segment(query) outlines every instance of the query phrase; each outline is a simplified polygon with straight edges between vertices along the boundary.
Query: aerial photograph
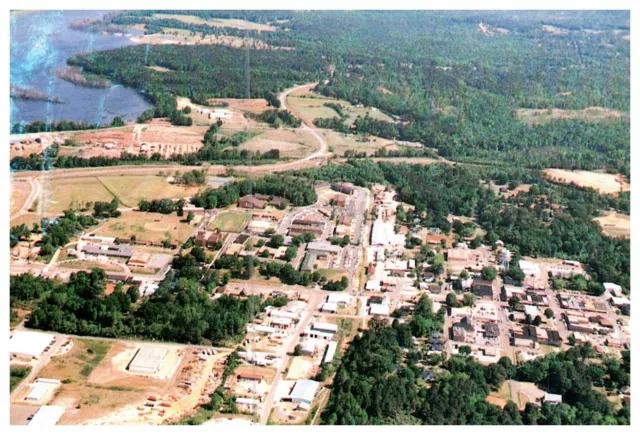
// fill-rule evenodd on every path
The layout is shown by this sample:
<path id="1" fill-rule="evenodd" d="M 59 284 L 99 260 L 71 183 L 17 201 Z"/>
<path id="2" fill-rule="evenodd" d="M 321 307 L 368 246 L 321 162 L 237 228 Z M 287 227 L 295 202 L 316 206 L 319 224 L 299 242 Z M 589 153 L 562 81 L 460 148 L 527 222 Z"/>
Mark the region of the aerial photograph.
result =
<path id="1" fill-rule="evenodd" d="M 405 425 L 499 425 L 628 425 L 614 432 L 622 439 L 630 432 L 631 320 L 631 85 L 630 10 L 260 10 L 60 9 L 8 10 L 8 154 L 9 254 L 4 276 L 10 307 L 8 424 L 42 427 L 57 425 L 210 425 L 211 433 L 269 430 L 288 425 Z M 10 427 L 16 438 L 36 438 L 37 430 Z"/>

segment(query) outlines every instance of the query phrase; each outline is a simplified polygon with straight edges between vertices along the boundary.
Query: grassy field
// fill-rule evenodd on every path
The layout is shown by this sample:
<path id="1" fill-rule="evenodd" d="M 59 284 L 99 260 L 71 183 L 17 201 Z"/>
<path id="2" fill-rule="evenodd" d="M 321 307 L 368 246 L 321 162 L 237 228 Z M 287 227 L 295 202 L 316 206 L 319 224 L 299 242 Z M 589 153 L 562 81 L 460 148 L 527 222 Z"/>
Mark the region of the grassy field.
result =
<path id="1" fill-rule="evenodd" d="M 184 241 L 193 233 L 194 228 L 187 223 L 181 222 L 182 218 L 178 217 L 174 214 L 165 215 L 156 213 L 148 213 L 142 212 L 131 211 L 123 213 L 120 217 L 109 219 L 99 230 L 99 234 L 117 237 L 118 238 L 130 238 L 133 234 L 138 241 L 153 241 L 160 242 L 166 239 L 173 240 Z"/>
<path id="2" fill-rule="evenodd" d="M 300 158 L 308 156 L 318 149 L 318 144 L 314 137 L 306 131 L 301 129 L 280 129 L 276 130 L 268 129 L 239 146 L 240 149 L 263 153 L 272 149 L 276 149 L 280 150 L 280 158 Z"/>
<path id="3" fill-rule="evenodd" d="M 345 151 L 350 150 L 360 153 L 365 153 L 369 156 L 373 155 L 377 150 L 383 147 L 390 151 L 395 151 L 401 148 L 392 140 L 371 136 L 362 136 L 348 135 L 331 130 L 320 129 L 316 131 L 324 138 L 331 149 L 339 158 L 344 156 Z"/>
<path id="4" fill-rule="evenodd" d="M 23 367 L 11 366 L 10 369 L 10 392 L 12 392 L 29 374 L 32 368 L 28 366 Z"/>
<path id="5" fill-rule="evenodd" d="M 342 277 L 343 276 L 347 275 L 347 272 L 336 269 L 319 269 L 318 271 L 321 275 L 326 277 L 328 281 L 339 281 Z"/>
<path id="6" fill-rule="evenodd" d="M 87 208 L 91 209 L 92 203 L 98 201 L 110 201 L 115 195 L 119 198 L 123 206 L 128 207 L 136 206 L 141 199 L 174 198 L 182 198 L 191 196 L 198 192 L 201 187 L 189 187 L 167 183 L 164 177 L 154 176 L 110 176 L 54 179 L 43 183 L 43 187 L 47 195 L 45 205 L 45 212 L 49 214 L 59 214 L 68 209 L 79 210 Z"/>
<path id="7" fill-rule="evenodd" d="M 92 260 L 73 260 L 62 263 L 58 266 L 64 268 L 80 269 L 89 270 L 95 268 L 100 268 L 110 272 L 123 272 L 122 268 L 116 265 L 104 262 Z"/>
<path id="8" fill-rule="evenodd" d="M 241 232 L 244 228 L 251 217 L 249 212 L 233 210 L 219 213 L 207 227 L 208 230 L 213 230 L 217 228 L 224 232 Z"/>
<path id="9" fill-rule="evenodd" d="M 328 118 L 339 117 L 338 113 L 334 110 L 323 105 L 326 103 L 340 104 L 344 109 L 344 114 L 346 117 L 346 123 L 351 124 L 359 116 L 364 117 L 367 113 L 372 118 L 388 122 L 394 122 L 391 117 L 377 109 L 373 109 L 365 107 L 359 108 L 352 105 L 346 101 L 328 98 L 318 94 L 312 92 L 301 95 L 292 95 L 288 97 L 287 101 L 290 106 L 304 116 L 305 119 L 312 121 L 317 118 Z"/>

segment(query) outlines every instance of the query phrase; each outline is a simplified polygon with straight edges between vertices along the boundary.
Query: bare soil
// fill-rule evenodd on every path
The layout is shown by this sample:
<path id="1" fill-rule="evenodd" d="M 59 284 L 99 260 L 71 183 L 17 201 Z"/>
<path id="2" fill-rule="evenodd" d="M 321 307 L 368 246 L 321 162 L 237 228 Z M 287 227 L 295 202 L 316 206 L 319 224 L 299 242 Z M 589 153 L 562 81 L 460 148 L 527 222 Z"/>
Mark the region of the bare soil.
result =
<path id="1" fill-rule="evenodd" d="M 544 175 L 551 180 L 561 183 L 573 183 L 579 186 L 591 188 L 604 194 L 616 194 L 623 192 L 630 191 L 630 185 L 622 175 L 615 175 L 602 172 L 586 171 L 573 171 L 561 169 L 544 169 Z"/>

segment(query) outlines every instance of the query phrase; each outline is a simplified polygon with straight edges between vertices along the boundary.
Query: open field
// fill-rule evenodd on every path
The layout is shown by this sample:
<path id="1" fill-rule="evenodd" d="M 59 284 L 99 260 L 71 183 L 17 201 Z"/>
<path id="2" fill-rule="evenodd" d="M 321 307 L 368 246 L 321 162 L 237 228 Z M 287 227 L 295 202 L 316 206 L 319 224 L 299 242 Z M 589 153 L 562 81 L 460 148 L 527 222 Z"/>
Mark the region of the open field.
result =
<path id="1" fill-rule="evenodd" d="M 593 219 L 601 225 L 605 234 L 616 237 L 630 238 L 631 232 L 631 219 L 629 215 L 622 214 L 614 212 L 608 212 L 606 215 Z"/>
<path id="2" fill-rule="evenodd" d="M 184 241 L 193 233 L 194 228 L 186 223 L 180 221 L 183 219 L 174 214 L 167 215 L 156 213 L 151 213 L 132 211 L 130 212 L 124 212 L 119 218 L 111 218 L 99 228 L 99 234 L 121 238 L 130 238 L 133 234 L 138 241 L 149 241 L 160 242 L 166 239 L 173 240 Z"/>
<path id="3" fill-rule="evenodd" d="M 152 34 L 147 34 L 131 37 L 130 40 L 138 44 L 161 45 L 171 44 L 184 45 L 219 45 L 237 48 L 250 48 L 256 50 L 291 50 L 287 47 L 277 47 L 269 45 L 261 40 L 249 37 L 245 38 L 241 37 L 225 35 L 209 35 L 203 36 L 197 32 L 195 35 L 190 31 L 182 29 L 163 27 L 161 32 Z M 162 70 L 152 69 L 162 72 Z"/>
<path id="4" fill-rule="evenodd" d="M 153 176 L 106 176 L 102 177 L 95 177 L 113 193 L 117 195 L 122 204 L 129 206 L 136 206 L 143 199 L 149 200 L 163 198 L 186 198 L 194 195 L 200 190 L 200 186 L 188 186 L 172 184 L 167 182 L 165 177 Z"/>
<path id="5" fill-rule="evenodd" d="M 304 120 L 310 122 L 317 118 L 328 118 L 339 117 L 338 113 L 333 109 L 323 105 L 329 103 L 341 105 L 346 118 L 346 123 L 351 125 L 358 116 L 363 117 L 368 114 L 372 118 L 388 122 L 394 122 L 391 117 L 377 109 L 365 107 L 356 107 L 346 101 L 325 97 L 316 93 L 303 89 L 293 93 L 289 96 L 287 101 L 290 107 L 300 113 Z"/>
<path id="6" fill-rule="evenodd" d="M 23 206 L 27 201 L 30 194 L 32 190 L 32 184 L 28 181 L 23 180 L 19 181 L 11 181 L 11 202 L 10 211 L 11 215 L 18 213 Z"/>
<path id="7" fill-rule="evenodd" d="M 90 419 L 99 417 L 142 397 L 142 390 L 129 387 L 103 387 L 91 384 L 88 379 L 94 370 L 103 360 L 111 348 L 112 343 L 103 341 L 79 339 L 73 339 L 74 346 L 69 352 L 59 357 L 55 357 L 44 367 L 39 376 L 49 378 L 54 378 L 63 381 L 60 387 L 49 404 L 64 406 L 67 410 L 61 420 L 60 424 L 78 424 Z"/>
<path id="8" fill-rule="evenodd" d="M 89 270 L 95 268 L 100 268 L 110 272 L 123 272 L 123 269 L 119 266 L 102 261 L 92 260 L 73 260 L 69 261 L 66 261 L 58 265 L 62 268 L 72 269 L 76 269 Z"/>
<path id="9" fill-rule="evenodd" d="M 561 183 L 573 183 L 578 186 L 591 188 L 604 194 L 616 194 L 622 192 L 630 191 L 630 185 L 622 175 L 615 175 L 602 172 L 584 171 L 574 171 L 559 169 L 544 169 L 544 175 L 551 180 Z"/>
<path id="10" fill-rule="evenodd" d="M 21 224 L 25 224 L 31 227 L 35 223 L 40 224 L 41 219 L 46 216 L 36 213 L 29 213 L 15 218 L 10 221 L 10 226 L 20 225 Z M 50 215 L 46 217 L 54 217 Z"/>
<path id="11" fill-rule="evenodd" d="M 208 230 L 219 229 L 224 232 L 238 232 L 242 231 L 251 217 L 249 213 L 245 211 L 233 210 L 219 213 L 207 227 Z"/>
<path id="12" fill-rule="evenodd" d="M 270 31 L 272 32 L 277 30 L 277 28 L 266 24 L 262 24 L 239 19 L 216 19 L 204 20 L 196 16 L 177 14 L 163 14 L 157 13 L 152 15 L 154 19 L 174 19 L 189 24 L 208 25 L 214 27 L 226 27 L 244 30 Z"/>
<path id="13" fill-rule="evenodd" d="M 524 122 L 531 125 L 537 125 L 547 123 L 559 119 L 573 119 L 594 122 L 598 122 L 612 119 L 616 119 L 628 116 L 624 113 L 611 109 L 600 107 L 591 107 L 580 110 L 566 110 L 554 108 L 550 110 L 544 109 L 517 109 L 517 117 Z"/>
<path id="14" fill-rule="evenodd" d="M 326 277 L 328 281 L 338 281 L 343 277 L 341 276 L 346 276 L 349 274 L 345 271 L 343 271 L 336 269 L 319 269 L 318 271 L 321 275 Z"/>
<path id="15" fill-rule="evenodd" d="M 350 150 L 356 153 L 365 153 L 369 156 L 374 154 L 377 150 L 383 147 L 390 151 L 395 151 L 402 148 L 392 140 L 382 138 L 374 136 L 360 136 L 340 133 L 332 130 L 324 129 L 317 129 L 317 131 L 325 140 L 337 157 L 343 157 L 346 150 Z"/>
<path id="16" fill-rule="evenodd" d="M 42 187 L 45 195 L 44 200 L 44 206 L 37 206 L 43 209 L 45 214 L 61 214 L 68 209 L 78 210 L 91 209 L 93 202 L 100 201 L 107 202 L 112 200 L 113 196 L 97 178 L 93 177 L 80 177 L 78 178 L 55 179 L 42 181 Z"/>
<path id="17" fill-rule="evenodd" d="M 272 129 L 268 129 L 244 143 L 239 148 L 255 152 L 259 152 L 263 153 L 272 149 L 276 149 L 280 150 L 280 158 L 295 158 L 297 159 L 305 157 L 313 153 L 316 149 L 317 142 L 309 132 L 301 129 L 282 129 L 276 130 Z"/>

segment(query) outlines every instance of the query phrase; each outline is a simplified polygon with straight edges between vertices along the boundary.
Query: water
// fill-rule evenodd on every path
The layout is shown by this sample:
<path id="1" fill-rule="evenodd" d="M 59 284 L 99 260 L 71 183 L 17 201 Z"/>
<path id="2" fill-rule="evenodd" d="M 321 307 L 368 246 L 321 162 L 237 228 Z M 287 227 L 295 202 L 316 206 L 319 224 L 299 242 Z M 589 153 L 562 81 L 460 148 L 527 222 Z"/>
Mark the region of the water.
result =
<path id="1" fill-rule="evenodd" d="M 24 87 L 31 87 L 62 99 L 65 103 L 61 104 L 11 98 L 10 113 L 11 126 L 18 122 L 74 120 L 92 123 L 109 123 L 116 116 L 120 116 L 127 120 L 132 120 L 145 110 L 151 107 L 135 90 L 119 85 L 113 85 L 109 88 L 103 89 L 86 88 L 63 80 L 54 75 L 56 70 L 66 66 L 66 60 L 78 53 L 110 49 L 131 45 L 130 36 L 104 35 L 69 29 L 69 24 L 74 20 L 88 18 L 100 18 L 104 11 L 44 11 L 39 12 L 22 14 L 10 16 L 10 80 L 12 84 Z"/>

